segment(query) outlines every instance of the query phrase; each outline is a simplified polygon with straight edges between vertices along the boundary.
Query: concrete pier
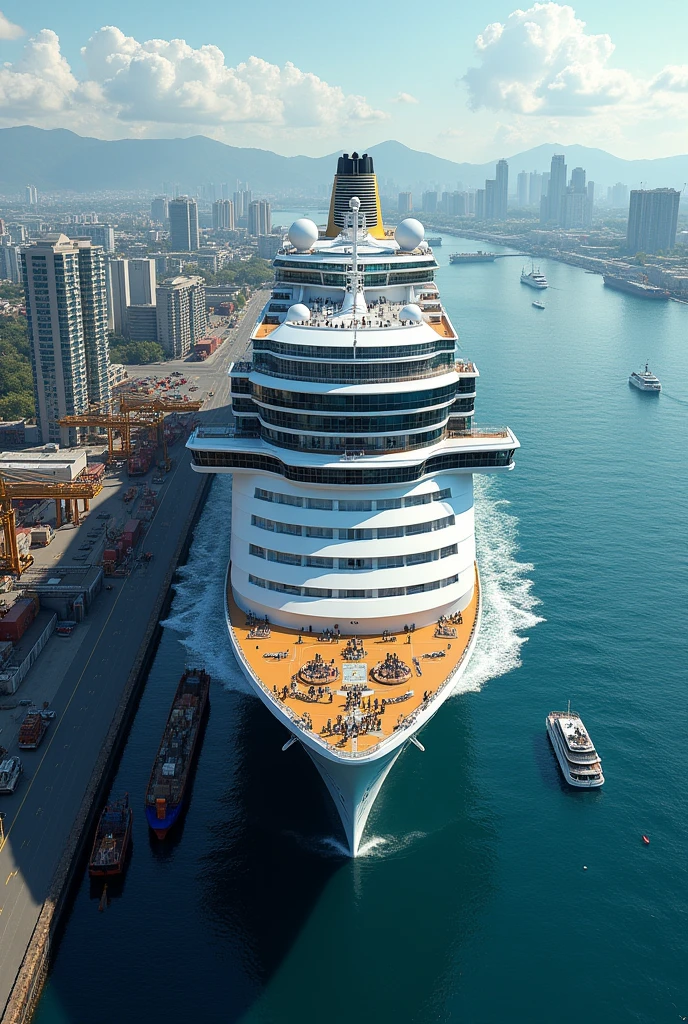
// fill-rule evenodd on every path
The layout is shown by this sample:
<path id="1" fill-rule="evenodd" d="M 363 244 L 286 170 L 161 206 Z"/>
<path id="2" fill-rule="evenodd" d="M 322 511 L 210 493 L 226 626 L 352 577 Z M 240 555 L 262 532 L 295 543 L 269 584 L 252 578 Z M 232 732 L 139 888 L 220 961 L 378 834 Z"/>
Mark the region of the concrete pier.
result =
<path id="1" fill-rule="evenodd" d="M 38 751 L 21 753 L 25 770 L 15 794 L 0 798 L 5 838 L 0 849 L 0 1006 L 3 1024 L 25 1021 L 39 995 L 48 965 L 50 943 L 77 860 L 90 831 L 113 759 L 127 727 L 136 694 L 145 677 L 170 592 L 171 581 L 206 493 L 207 480 L 191 472 L 189 454 L 180 444 L 173 451 L 175 466 L 165 479 L 158 506 L 144 539 L 145 550 L 153 553 L 152 561 L 140 563 L 128 577 L 110 579 L 113 589 L 99 594 L 89 615 L 69 639 L 52 637 L 15 697 L 50 701 L 56 717 Z M 178 367 L 198 379 L 199 393 L 214 392 L 201 413 L 202 421 L 219 424 L 229 422 L 227 368 L 230 361 L 245 357 L 252 324 L 268 293 L 256 293 L 235 333 L 207 363 L 179 363 Z M 0 743 L 16 754 L 16 737 L 24 708 L 18 706 L 0 716 Z M 168 373 L 178 364 L 167 363 L 161 371 Z M 98 511 L 97 500 L 91 509 L 91 520 Z M 156 367 L 145 367 L 145 373 L 155 372 Z"/>

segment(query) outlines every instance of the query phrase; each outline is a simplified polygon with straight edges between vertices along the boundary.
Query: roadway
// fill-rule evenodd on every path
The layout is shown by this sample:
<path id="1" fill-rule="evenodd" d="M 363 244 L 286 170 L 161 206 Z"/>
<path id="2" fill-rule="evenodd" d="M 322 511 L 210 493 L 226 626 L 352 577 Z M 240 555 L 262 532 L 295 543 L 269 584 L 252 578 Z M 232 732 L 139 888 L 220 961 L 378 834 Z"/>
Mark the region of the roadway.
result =
<path id="1" fill-rule="evenodd" d="M 4 1009 L 77 815 L 131 670 L 145 638 L 149 620 L 189 516 L 205 480 L 191 471 L 188 451 L 175 447 L 175 465 L 165 480 L 157 510 L 145 536 L 145 550 L 153 552 L 153 560 L 139 565 L 128 577 L 112 579 L 113 591 L 102 591 L 84 622 L 69 639 L 52 636 L 15 698 L 45 699 L 44 666 L 51 665 L 52 707 L 57 714 L 38 750 L 20 752 L 25 771 L 14 794 L 0 797 L 0 810 L 5 811 L 5 839 L 0 848 L 0 1008 Z M 243 319 L 229 340 L 205 363 L 178 363 L 186 372 L 191 369 L 206 391 L 215 391 L 200 415 L 205 422 L 221 424 L 229 420 L 227 366 L 246 354 L 255 318 L 269 293 L 258 292 L 247 305 Z M 17 753 L 15 736 L 21 709 L 16 708 L 3 740 L 10 754 Z M 178 681 L 170 679 L 170 696 Z M 138 370 L 150 374 L 150 366 Z"/>

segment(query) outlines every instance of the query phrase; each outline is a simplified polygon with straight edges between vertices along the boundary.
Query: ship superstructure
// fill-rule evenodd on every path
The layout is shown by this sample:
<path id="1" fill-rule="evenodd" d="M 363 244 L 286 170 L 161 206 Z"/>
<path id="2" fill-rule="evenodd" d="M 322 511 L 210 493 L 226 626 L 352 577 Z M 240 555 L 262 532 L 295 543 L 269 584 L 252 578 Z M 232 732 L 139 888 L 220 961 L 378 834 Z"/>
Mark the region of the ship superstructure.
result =
<path id="1" fill-rule="evenodd" d="M 404 219 L 393 234 L 382 227 L 372 159 L 354 153 L 339 160 L 328 229 L 322 237 L 312 220 L 300 219 L 289 230 L 289 243 L 274 259 L 274 290 L 252 334 L 252 361 L 232 365 L 231 386 L 234 424 L 225 428 L 198 428 L 188 442 L 196 472 L 233 473 L 231 553 L 226 592 L 226 615 L 234 653 L 257 694 L 291 734 L 285 747 L 298 740 L 315 763 L 335 802 L 352 856 L 356 854 L 370 809 L 394 761 L 444 702 L 470 659 L 480 623 L 480 592 L 475 556 L 472 473 L 510 471 L 518 441 L 508 428 L 477 428 L 473 420 L 478 369 L 457 353 L 457 335 L 443 307 L 434 277 L 437 264 L 418 221 Z M 358 171 L 367 189 L 364 204 L 356 193 Z"/>

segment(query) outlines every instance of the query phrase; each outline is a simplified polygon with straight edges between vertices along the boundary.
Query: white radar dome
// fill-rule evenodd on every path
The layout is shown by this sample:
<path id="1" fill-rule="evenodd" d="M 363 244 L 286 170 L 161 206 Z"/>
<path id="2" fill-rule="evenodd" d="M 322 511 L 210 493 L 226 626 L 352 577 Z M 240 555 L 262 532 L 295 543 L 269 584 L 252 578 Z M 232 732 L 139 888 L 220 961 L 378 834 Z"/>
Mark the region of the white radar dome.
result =
<path id="1" fill-rule="evenodd" d="M 411 303 L 404 306 L 399 313 L 399 320 L 402 321 L 421 322 L 423 319 L 423 315 L 420 307 L 416 303 Z"/>
<path id="2" fill-rule="evenodd" d="M 286 322 L 300 322 L 310 320 L 311 314 L 309 307 L 302 303 L 298 303 L 289 307 L 286 316 Z"/>
<path id="3" fill-rule="evenodd" d="M 298 251 L 308 251 L 318 239 L 319 235 L 317 226 L 313 221 L 308 218 L 300 218 L 293 223 L 288 232 L 288 236 L 291 243 Z"/>
<path id="4" fill-rule="evenodd" d="M 395 230 L 395 238 L 402 250 L 407 251 L 412 251 L 418 247 L 424 239 L 424 227 L 419 221 L 413 218 L 406 218 L 398 224 Z"/>

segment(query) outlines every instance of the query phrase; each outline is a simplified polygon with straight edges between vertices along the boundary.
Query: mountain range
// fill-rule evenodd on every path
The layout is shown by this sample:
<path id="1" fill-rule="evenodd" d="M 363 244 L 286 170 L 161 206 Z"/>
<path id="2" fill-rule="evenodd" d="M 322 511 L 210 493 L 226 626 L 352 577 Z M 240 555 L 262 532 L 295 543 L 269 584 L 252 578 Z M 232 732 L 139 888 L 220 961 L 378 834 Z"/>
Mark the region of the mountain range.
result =
<path id="1" fill-rule="evenodd" d="M 232 192 L 237 180 L 248 182 L 256 194 L 329 188 L 335 170 L 338 153 L 318 158 L 302 156 L 285 157 L 267 150 L 233 147 L 204 136 L 173 139 L 127 139 L 111 141 L 82 137 L 66 129 L 45 130 L 29 126 L 0 129 L 0 191 L 7 195 L 29 183 L 44 191 L 98 192 L 108 190 L 138 190 L 167 191 L 171 184 L 191 193 L 201 184 L 227 182 Z M 508 157 L 512 192 L 519 171 L 548 171 L 553 153 L 565 153 L 569 171 L 576 166 L 586 168 L 588 179 L 607 185 L 620 181 L 631 187 L 673 187 L 681 190 L 688 179 L 688 154 L 649 160 L 624 160 L 604 151 L 577 145 L 566 146 L 547 144 Z M 474 187 L 482 187 L 486 177 L 494 177 L 495 161 L 483 164 L 460 163 L 408 148 L 395 140 L 369 147 L 379 178 L 393 181 L 399 189 Z"/>

